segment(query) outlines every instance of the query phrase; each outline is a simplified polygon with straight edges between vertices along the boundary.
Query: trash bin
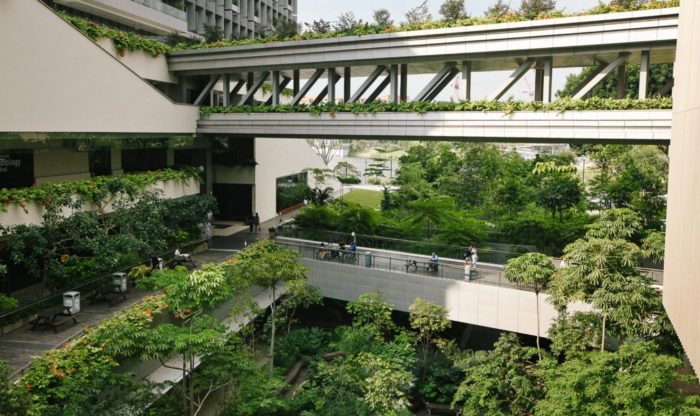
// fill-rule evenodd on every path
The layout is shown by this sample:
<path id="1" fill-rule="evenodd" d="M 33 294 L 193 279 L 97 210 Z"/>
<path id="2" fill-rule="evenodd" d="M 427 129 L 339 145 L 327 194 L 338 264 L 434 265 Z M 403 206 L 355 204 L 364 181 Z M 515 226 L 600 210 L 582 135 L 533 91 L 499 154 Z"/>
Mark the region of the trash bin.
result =
<path id="1" fill-rule="evenodd" d="M 112 274 L 113 280 L 114 291 L 118 293 L 123 293 L 127 291 L 127 274 L 123 272 L 116 272 Z"/>
<path id="2" fill-rule="evenodd" d="M 67 311 L 70 315 L 75 314 L 80 312 L 80 293 L 76 291 L 71 291 L 63 293 L 63 300 L 64 312 Z"/>
<path id="3" fill-rule="evenodd" d="M 365 263 L 365 267 L 370 268 L 372 267 L 372 253 L 368 251 L 369 252 L 365 252 L 364 257 Z"/>
<path id="4" fill-rule="evenodd" d="M 472 268 L 470 271 L 470 276 L 469 280 L 475 280 L 477 277 L 477 273 L 476 269 Z"/>
<path id="5" fill-rule="evenodd" d="M 464 280 L 469 281 L 471 280 L 471 276 L 472 270 L 471 266 L 465 266 L 464 276 Z"/>

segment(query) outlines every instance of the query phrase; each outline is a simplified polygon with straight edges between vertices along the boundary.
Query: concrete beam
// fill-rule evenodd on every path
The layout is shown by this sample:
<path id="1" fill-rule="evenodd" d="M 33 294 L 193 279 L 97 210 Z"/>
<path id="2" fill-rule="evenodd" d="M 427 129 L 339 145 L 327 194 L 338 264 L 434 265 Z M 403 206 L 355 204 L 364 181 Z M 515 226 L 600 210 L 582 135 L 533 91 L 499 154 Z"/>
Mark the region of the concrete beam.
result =
<path id="1" fill-rule="evenodd" d="M 343 93 L 343 101 L 347 103 L 352 95 L 351 87 L 352 77 L 351 67 L 344 67 L 343 80 L 343 86 L 344 84 Z"/>
<path id="2" fill-rule="evenodd" d="M 536 70 L 535 85 L 535 101 L 546 103 L 550 103 L 552 96 L 552 58 L 543 58 L 538 61 Z"/>
<path id="3" fill-rule="evenodd" d="M 226 106 L 230 106 L 231 104 L 230 74 L 225 74 L 224 73 L 222 83 L 223 81 L 223 92 L 222 90 L 223 96 L 223 105 Z"/>
<path id="4" fill-rule="evenodd" d="M 472 70 L 472 64 L 468 61 L 464 61 L 462 64 L 462 68 L 460 88 L 460 99 L 467 101 L 471 100 L 471 92 Z"/>
<path id="5" fill-rule="evenodd" d="M 352 103 L 357 102 L 362 96 L 376 80 L 385 70 L 387 68 L 383 65 L 378 65 L 361 85 L 350 98 L 347 102 Z"/>
<path id="6" fill-rule="evenodd" d="M 401 84 L 400 91 L 400 98 L 401 102 L 407 102 L 408 98 L 407 96 L 408 84 L 408 64 L 400 64 L 400 80 Z"/>
<path id="7" fill-rule="evenodd" d="M 588 82 L 584 83 L 572 97 L 575 99 L 582 99 L 605 78 L 613 71 L 621 65 L 627 60 L 629 53 L 620 53 L 617 58 L 605 66 L 592 77 Z"/>
<path id="8" fill-rule="evenodd" d="M 205 86 L 196 99 L 194 103 L 195 106 L 203 104 L 204 99 L 208 96 L 210 92 L 219 80 L 221 75 L 215 75 L 211 76 L 209 82 Z"/>
<path id="9" fill-rule="evenodd" d="M 429 82 L 417 95 L 414 99 L 414 101 L 428 101 L 428 97 L 454 69 L 457 63 L 453 62 L 447 62 L 443 67 Z"/>
<path id="10" fill-rule="evenodd" d="M 399 102 L 399 64 L 392 64 L 390 67 L 390 102 L 395 103 Z"/>
<path id="11" fill-rule="evenodd" d="M 498 100 L 531 68 L 535 61 L 534 59 L 530 58 L 521 63 L 517 69 L 508 77 L 506 79 L 489 97 L 488 99 L 494 101 Z"/>
<path id="12" fill-rule="evenodd" d="M 302 88 L 297 93 L 292 100 L 291 105 L 298 105 L 300 102 L 309 91 L 323 74 L 325 69 L 321 68 L 316 70 Z"/>
<path id="13" fill-rule="evenodd" d="M 248 104 L 252 102 L 254 95 L 260 88 L 270 75 L 270 72 L 263 72 L 260 76 L 255 82 L 252 87 L 249 88 L 242 100 L 242 104 Z"/>
<path id="14" fill-rule="evenodd" d="M 283 76 L 281 81 L 279 85 L 279 90 L 281 95 L 282 92 L 287 86 L 291 81 L 291 79 Z M 273 105 L 273 96 L 272 96 L 264 103 L 267 105 Z"/>
<path id="15" fill-rule="evenodd" d="M 390 83 L 391 81 L 391 75 L 387 75 L 384 79 L 367 98 L 364 103 L 370 103 L 376 100 L 379 96 L 386 88 Z"/>

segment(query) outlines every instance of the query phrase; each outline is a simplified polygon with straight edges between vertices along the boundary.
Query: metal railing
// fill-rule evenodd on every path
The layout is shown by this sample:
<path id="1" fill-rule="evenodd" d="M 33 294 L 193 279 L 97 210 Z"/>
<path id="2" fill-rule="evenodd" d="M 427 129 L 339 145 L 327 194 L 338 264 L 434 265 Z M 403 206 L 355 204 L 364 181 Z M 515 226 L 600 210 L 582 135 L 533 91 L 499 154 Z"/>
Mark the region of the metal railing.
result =
<path id="1" fill-rule="evenodd" d="M 466 280 L 472 283 L 503 287 L 508 287 L 526 291 L 533 291 L 532 288 L 517 286 L 507 280 L 504 275 L 502 270 L 492 267 L 478 267 L 471 271 L 470 275 L 466 277 L 465 266 L 457 265 L 458 261 L 441 259 L 438 264 L 437 269 L 431 269 L 429 259 L 422 255 L 406 253 L 398 255 L 379 254 L 365 250 L 354 252 L 347 250 L 341 250 L 337 247 L 322 247 L 308 243 L 297 243 L 278 239 L 278 243 L 298 253 L 301 259 L 340 264 L 357 267 L 418 276 L 456 280 Z"/>
<path id="2" fill-rule="evenodd" d="M 40 298 L 12 310 L 0 314 L 0 327 L 39 312 L 45 309 L 56 306 L 61 304 L 63 293 L 69 291 L 77 291 L 83 293 L 89 292 L 98 288 L 106 283 L 113 278 L 113 273 L 122 272 L 127 272 L 131 269 L 139 265 L 144 264 L 144 261 L 127 265 L 111 272 L 103 274 L 96 278 L 92 279 Z M 183 250 L 189 248 L 195 247 L 206 242 L 206 238 L 189 242 L 180 246 Z M 174 256 L 174 250 L 168 250 L 168 251 L 152 256 L 162 258 L 165 260 L 171 260 Z"/>
<path id="3" fill-rule="evenodd" d="M 183 21 L 187 21 L 187 15 L 185 11 L 175 7 L 166 4 L 160 0 L 131 0 L 134 2 L 169 15 Z"/>
<path id="4" fill-rule="evenodd" d="M 440 257 L 459 259 L 463 258 L 466 247 L 447 245 L 437 243 L 371 235 L 356 234 L 357 245 L 360 245 L 377 249 L 389 250 L 402 252 L 429 255 L 433 252 L 437 253 Z M 292 225 L 284 225 L 277 228 L 277 234 L 282 237 L 298 238 L 335 243 L 343 242 L 349 244 L 352 240 L 351 234 L 347 232 L 302 228 Z M 485 243 L 477 247 L 479 260 L 483 262 L 496 264 L 505 265 L 509 259 L 521 256 L 523 254 L 536 251 L 535 246 L 509 245 L 517 248 L 517 251 L 505 251 L 492 248 L 498 243 Z"/>

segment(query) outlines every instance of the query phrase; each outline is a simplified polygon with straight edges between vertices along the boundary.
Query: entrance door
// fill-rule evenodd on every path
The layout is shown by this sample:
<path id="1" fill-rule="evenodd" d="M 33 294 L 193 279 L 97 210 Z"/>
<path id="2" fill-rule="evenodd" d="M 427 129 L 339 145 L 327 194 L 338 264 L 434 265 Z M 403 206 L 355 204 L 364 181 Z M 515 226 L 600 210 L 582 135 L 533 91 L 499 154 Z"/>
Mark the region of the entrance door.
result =
<path id="1" fill-rule="evenodd" d="M 253 206 L 253 185 L 229 184 L 213 184 L 213 191 L 218 203 L 219 213 L 215 219 L 226 221 L 243 221 L 252 214 Z"/>

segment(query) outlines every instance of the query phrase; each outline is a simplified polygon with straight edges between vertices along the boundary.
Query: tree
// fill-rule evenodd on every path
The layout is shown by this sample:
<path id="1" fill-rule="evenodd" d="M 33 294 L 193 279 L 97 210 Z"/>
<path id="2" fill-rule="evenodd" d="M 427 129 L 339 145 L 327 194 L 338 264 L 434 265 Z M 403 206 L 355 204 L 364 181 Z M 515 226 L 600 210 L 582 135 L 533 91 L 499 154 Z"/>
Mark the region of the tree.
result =
<path id="1" fill-rule="evenodd" d="M 564 212 L 568 209 L 577 206 L 582 198 L 582 193 L 581 186 L 577 178 L 571 175 L 561 174 L 551 174 L 546 176 L 541 180 L 536 200 L 537 204 L 551 213 L 553 218 L 558 215 L 561 222 Z"/>
<path id="2" fill-rule="evenodd" d="M 362 19 L 357 19 L 353 11 L 342 13 L 338 16 L 336 23 L 334 25 L 334 30 L 341 32 L 350 31 L 363 24 Z"/>
<path id="3" fill-rule="evenodd" d="M 562 364 L 550 359 L 538 367 L 546 389 L 546 396 L 536 404 L 536 415 L 560 416 L 569 415 L 594 416 L 615 414 L 620 415 L 699 415 L 700 411 L 697 407 L 698 397 L 682 395 L 672 384 L 679 378 L 677 370 L 681 365 L 681 360 L 675 357 L 657 354 L 655 345 L 650 342 L 636 342 L 623 345 L 617 352 L 590 352 L 577 359 L 569 359 Z"/>
<path id="4" fill-rule="evenodd" d="M 333 174 L 340 180 L 347 180 L 359 176 L 359 170 L 352 164 L 346 161 L 339 161 L 333 170 Z"/>
<path id="5" fill-rule="evenodd" d="M 505 275 L 508 280 L 518 285 L 530 286 L 534 289 L 536 297 L 537 313 L 537 328 L 536 341 L 538 353 L 541 359 L 540 338 L 540 320 L 539 293 L 543 290 L 547 290 L 550 282 L 555 271 L 554 265 L 549 257 L 540 253 L 528 253 L 519 257 L 508 260 L 505 270 Z"/>
<path id="6" fill-rule="evenodd" d="M 500 18 L 512 12 L 510 6 L 510 2 L 506 2 L 505 0 L 499 0 L 491 6 L 487 8 L 485 12 L 485 16 L 491 18 Z"/>
<path id="7" fill-rule="evenodd" d="M 314 20 L 311 25 L 308 25 L 309 29 L 312 33 L 324 34 L 330 32 L 332 28 L 332 23 L 323 19 L 319 19 L 321 20 Z"/>
<path id="8" fill-rule="evenodd" d="M 537 379 L 532 361 L 536 354 L 535 349 L 521 346 L 515 334 L 509 333 L 503 333 L 495 344 L 493 350 L 467 353 L 457 359 L 455 365 L 463 370 L 464 376 L 451 405 L 460 409 L 461 413 L 468 416 L 489 415 L 526 415 L 531 414 L 537 399 L 541 396 L 542 392 Z"/>
<path id="9" fill-rule="evenodd" d="M 523 16 L 528 19 L 533 19 L 537 18 L 541 14 L 545 14 L 552 11 L 556 8 L 556 0 L 522 0 L 519 12 Z"/>
<path id="10" fill-rule="evenodd" d="M 468 17 L 465 5 L 465 0 L 445 0 L 440 7 L 439 12 L 443 19 L 449 22 L 454 22 L 461 19 Z"/>
<path id="11" fill-rule="evenodd" d="M 27 414 L 27 409 L 29 404 L 27 395 L 21 391 L 19 386 L 10 381 L 11 369 L 4 360 L 0 359 L 0 414 L 8 416 L 22 416 Z"/>
<path id="12" fill-rule="evenodd" d="M 269 374 L 272 375 L 274 355 L 275 334 L 277 310 L 277 290 L 279 285 L 295 281 L 306 281 L 307 268 L 298 263 L 298 254 L 279 246 L 276 242 L 268 240 L 251 246 L 237 255 L 233 262 L 235 266 L 232 271 L 243 281 L 268 289 L 270 297 L 270 306 L 272 319 L 271 326 L 271 337 L 269 351 Z"/>
<path id="13" fill-rule="evenodd" d="M 284 18 L 279 21 L 275 27 L 275 31 L 277 35 L 284 38 L 288 38 L 298 34 L 299 32 L 299 24 L 292 19 L 286 19 Z"/>
<path id="14" fill-rule="evenodd" d="M 205 34 L 204 36 L 207 43 L 211 43 L 221 41 L 223 38 L 223 30 L 219 26 L 215 25 L 204 24 L 204 28 Z"/>
<path id="15" fill-rule="evenodd" d="M 379 292 L 371 292 L 360 295 L 357 301 L 352 301 L 348 303 L 346 309 L 353 317 L 353 326 L 363 328 L 367 330 L 376 337 L 381 339 L 385 333 L 393 330 L 394 324 L 391 317 L 393 306 L 384 301 L 382 294 Z"/>
<path id="16" fill-rule="evenodd" d="M 7 295 L 0 293 L 0 311 L 7 309 L 12 309 L 17 307 L 18 303 L 17 299 Z M 5 277 L 7 270 L 7 266 L 3 264 L 0 264 L 0 281 Z"/>
<path id="17" fill-rule="evenodd" d="M 409 307 L 409 321 L 412 329 L 417 330 L 423 345 L 423 355 L 421 377 L 424 381 L 426 372 L 428 350 L 430 346 L 434 341 L 434 337 L 447 329 L 451 326 L 451 322 L 447 317 L 447 309 L 443 307 L 419 298 L 417 298 Z"/>
<path id="18" fill-rule="evenodd" d="M 651 64 L 649 68 L 648 80 L 649 80 L 648 88 L 649 96 L 652 96 L 656 94 L 673 79 L 673 64 Z M 595 87 L 588 95 L 592 97 L 609 98 L 617 98 L 618 71 L 614 71 Z M 557 92 L 557 97 L 564 97 L 571 96 L 576 89 L 595 71 L 595 67 L 587 67 L 582 69 L 580 73 L 576 74 L 571 74 L 567 76 L 565 85 L 561 90 Z M 639 75 L 640 71 L 638 65 L 626 65 L 625 75 L 627 82 L 626 97 L 638 97 L 639 93 Z"/>
<path id="19" fill-rule="evenodd" d="M 287 333 L 291 332 L 291 326 L 296 322 L 295 315 L 300 308 L 306 308 L 323 303 L 323 298 L 318 288 L 307 284 L 304 280 L 292 280 L 286 284 L 285 296 L 278 307 L 279 325 L 286 325 Z"/>
<path id="20" fill-rule="evenodd" d="M 455 208 L 455 202 L 451 197 L 441 196 L 436 198 L 418 200 L 409 203 L 410 208 L 414 211 L 410 218 L 411 222 L 416 225 L 421 225 L 425 223 L 427 227 L 427 237 L 431 238 L 431 226 L 436 227 L 448 218 L 452 217 L 452 212 Z"/>
<path id="21" fill-rule="evenodd" d="M 379 26 L 384 27 L 393 26 L 394 22 L 391 18 L 390 12 L 386 8 L 381 8 L 373 11 L 373 17 L 375 24 Z"/>
<path id="22" fill-rule="evenodd" d="M 386 160 L 378 158 L 373 158 L 371 163 L 365 168 L 364 176 L 369 177 L 384 177 L 384 172 L 388 169 L 386 165 Z"/>
<path id="23" fill-rule="evenodd" d="M 309 139 L 308 141 L 314 151 L 322 160 L 326 166 L 339 154 L 342 147 L 342 144 L 340 140 L 328 139 Z"/>
<path id="24" fill-rule="evenodd" d="M 432 16 L 429 11 L 427 4 L 427 0 L 423 0 L 419 5 L 411 9 L 405 13 L 406 24 L 419 24 L 427 22 L 432 20 Z"/>
<path id="25" fill-rule="evenodd" d="M 511 219 L 526 206 L 529 201 L 528 194 L 528 190 L 522 179 L 515 177 L 510 177 L 504 179 L 498 186 L 493 197 L 493 201 L 498 209 L 507 214 Z"/>

